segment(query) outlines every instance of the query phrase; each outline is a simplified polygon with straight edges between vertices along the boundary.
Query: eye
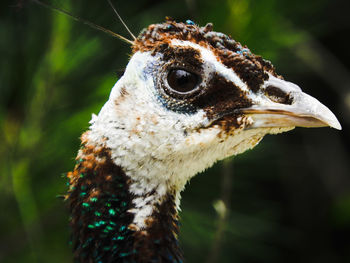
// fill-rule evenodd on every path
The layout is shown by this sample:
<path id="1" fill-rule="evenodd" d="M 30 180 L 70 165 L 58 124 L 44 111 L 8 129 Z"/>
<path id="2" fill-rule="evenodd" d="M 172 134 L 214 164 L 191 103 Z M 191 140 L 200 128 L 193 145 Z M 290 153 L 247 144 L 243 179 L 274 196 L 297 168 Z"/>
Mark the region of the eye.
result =
<path id="1" fill-rule="evenodd" d="M 197 85 L 199 81 L 199 77 L 198 75 L 188 71 L 181 69 L 173 69 L 168 73 L 167 80 L 167 81 L 171 89 L 179 93 L 187 93 L 197 88 Z"/>

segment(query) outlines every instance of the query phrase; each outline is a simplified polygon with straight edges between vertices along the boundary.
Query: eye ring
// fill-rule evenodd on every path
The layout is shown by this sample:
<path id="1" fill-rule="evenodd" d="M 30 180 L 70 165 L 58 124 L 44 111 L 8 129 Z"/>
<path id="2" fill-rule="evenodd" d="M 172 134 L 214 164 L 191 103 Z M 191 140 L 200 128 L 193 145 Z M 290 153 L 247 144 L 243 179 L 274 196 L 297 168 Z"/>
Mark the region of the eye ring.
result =
<path id="1" fill-rule="evenodd" d="M 171 68 L 168 72 L 166 76 L 167 87 L 169 88 L 171 92 L 181 95 L 184 95 L 191 94 L 198 89 L 201 79 L 199 75 L 197 74 L 182 68 Z"/>

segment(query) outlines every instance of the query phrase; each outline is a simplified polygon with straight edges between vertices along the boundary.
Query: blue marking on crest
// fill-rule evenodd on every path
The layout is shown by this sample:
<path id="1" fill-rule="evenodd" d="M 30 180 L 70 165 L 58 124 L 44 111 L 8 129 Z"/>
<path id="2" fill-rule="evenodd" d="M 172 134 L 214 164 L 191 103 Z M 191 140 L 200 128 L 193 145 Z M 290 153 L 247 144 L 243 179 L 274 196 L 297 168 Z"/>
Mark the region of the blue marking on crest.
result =
<path id="1" fill-rule="evenodd" d="M 251 54 L 250 50 L 246 48 L 243 48 L 235 52 L 238 53 L 236 54 L 242 55 L 246 57 L 249 57 Z"/>
<path id="2" fill-rule="evenodd" d="M 191 20 L 186 20 L 186 24 L 189 25 L 195 25 L 195 23 Z"/>

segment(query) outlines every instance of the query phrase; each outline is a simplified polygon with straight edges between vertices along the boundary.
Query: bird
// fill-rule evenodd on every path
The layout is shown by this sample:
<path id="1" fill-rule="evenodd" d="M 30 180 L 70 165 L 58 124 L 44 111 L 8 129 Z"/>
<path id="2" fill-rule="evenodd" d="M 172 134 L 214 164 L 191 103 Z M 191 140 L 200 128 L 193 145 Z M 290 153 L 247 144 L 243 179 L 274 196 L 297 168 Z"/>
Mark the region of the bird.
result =
<path id="1" fill-rule="evenodd" d="M 69 189 L 65 197 L 70 213 L 70 221 L 74 257 L 77 262 L 164 262 L 181 263 L 184 259 L 178 239 L 180 198 L 186 184 L 193 176 L 225 158 L 237 155 L 255 147 L 265 135 L 286 132 L 296 127 L 330 127 L 341 130 L 341 126 L 333 113 L 315 98 L 303 92 L 300 87 L 277 74 L 273 65 L 224 33 L 214 31 L 211 22 L 202 27 L 189 20 L 180 23 L 168 17 L 163 23 L 149 25 L 131 42 L 132 54 L 123 75 L 114 86 L 107 101 L 97 115 L 92 114 L 89 129 L 81 135 L 81 147 L 78 152 L 74 169 L 67 174 Z"/>

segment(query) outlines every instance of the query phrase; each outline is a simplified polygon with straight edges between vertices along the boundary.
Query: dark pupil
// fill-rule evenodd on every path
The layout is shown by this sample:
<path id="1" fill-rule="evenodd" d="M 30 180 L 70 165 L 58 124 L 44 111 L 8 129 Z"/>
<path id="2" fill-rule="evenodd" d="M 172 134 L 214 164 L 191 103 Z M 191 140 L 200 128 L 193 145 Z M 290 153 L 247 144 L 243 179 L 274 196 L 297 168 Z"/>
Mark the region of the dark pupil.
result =
<path id="1" fill-rule="evenodd" d="M 196 74 L 191 73 L 184 70 L 179 69 L 175 69 L 170 71 L 167 78 L 169 86 L 174 90 L 180 92 L 185 93 L 190 91 L 196 88 L 198 82 L 198 78 Z"/>

